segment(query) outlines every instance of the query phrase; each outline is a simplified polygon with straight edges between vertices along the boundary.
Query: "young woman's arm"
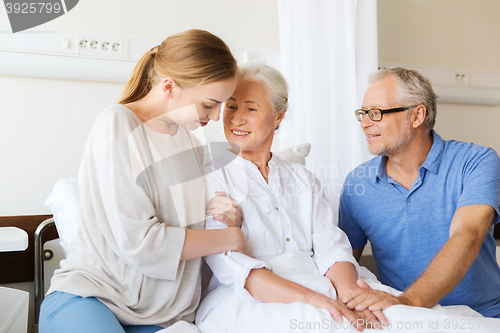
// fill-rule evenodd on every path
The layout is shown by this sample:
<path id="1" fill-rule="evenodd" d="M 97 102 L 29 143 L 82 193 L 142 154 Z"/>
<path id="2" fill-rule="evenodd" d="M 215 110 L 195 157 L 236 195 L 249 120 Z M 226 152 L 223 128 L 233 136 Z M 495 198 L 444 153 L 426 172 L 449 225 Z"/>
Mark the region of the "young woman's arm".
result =
<path id="1" fill-rule="evenodd" d="M 186 234 L 180 260 L 186 260 L 223 252 L 228 251 L 236 251 L 248 255 L 248 250 L 246 241 L 243 233 L 240 228 L 234 227 L 227 227 L 229 228 L 208 230 L 202 229 L 186 229 Z"/>

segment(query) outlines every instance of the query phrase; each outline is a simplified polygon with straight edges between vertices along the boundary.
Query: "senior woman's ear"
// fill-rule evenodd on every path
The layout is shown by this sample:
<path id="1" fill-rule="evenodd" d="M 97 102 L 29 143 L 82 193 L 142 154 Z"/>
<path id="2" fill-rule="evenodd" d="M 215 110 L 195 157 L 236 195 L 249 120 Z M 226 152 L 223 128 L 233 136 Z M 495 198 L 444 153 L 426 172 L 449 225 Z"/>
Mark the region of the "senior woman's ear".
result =
<path id="1" fill-rule="evenodd" d="M 287 109 L 288 108 L 284 108 L 276 117 L 275 124 L 274 129 L 275 127 L 275 131 L 279 129 L 279 126 L 284 117 L 285 113 Z"/>

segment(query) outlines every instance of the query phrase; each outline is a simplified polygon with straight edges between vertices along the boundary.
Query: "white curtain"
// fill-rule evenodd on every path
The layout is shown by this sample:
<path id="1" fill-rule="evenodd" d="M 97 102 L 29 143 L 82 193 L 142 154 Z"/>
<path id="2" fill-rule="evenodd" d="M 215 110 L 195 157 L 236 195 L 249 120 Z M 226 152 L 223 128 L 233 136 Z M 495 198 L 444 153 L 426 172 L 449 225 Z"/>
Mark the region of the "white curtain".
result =
<path id="1" fill-rule="evenodd" d="M 325 191 L 335 210 L 338 210 L 338 200 L 343 182 L 347 174 L 358 165 L 369 158 L 363 133 L 353 111 L 360 107 L 363 95 L 367 87 L 367 76 L 378 68 L 377 43 L 377 0 L 279 0 L 279 14 L 281 70 L 290 85 L 288 114 L 282 123 L 279 135 L 279 149 L 307 142 L 312 144 L 311 152 L 307 159 L 307 167 L 322 181 Z"/>

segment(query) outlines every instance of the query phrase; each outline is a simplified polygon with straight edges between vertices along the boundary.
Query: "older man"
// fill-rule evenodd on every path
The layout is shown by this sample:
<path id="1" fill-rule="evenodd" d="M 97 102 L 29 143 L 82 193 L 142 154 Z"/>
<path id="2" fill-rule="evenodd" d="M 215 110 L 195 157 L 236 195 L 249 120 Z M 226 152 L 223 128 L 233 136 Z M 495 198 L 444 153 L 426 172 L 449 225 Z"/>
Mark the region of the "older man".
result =
<path id="1" fill-rule="evenodd" d="M 500 269 L 496 262 L 493 227 L 500 219 L 500 159 L 492 148 L 456 141 L 445 141 L 433 130 L 436 114 L 436 96 L 428 80 L 415 71 L 402 68 L 393 68 L 376 72 L 371 78 L 371 84 L 364 96 L 362 108 L 356 111 L 356 115 L 366 136 L 370 153 L 378 156 L 354 169 L 346 179 L 339 209 L 339 225 L 347 234 L 354 250 L 354 256 L 359 260 L 368 239 L 371 243 L 380 281 L 404 292 L 399 298 L 379 291 L 367 289 L 356 290 L 343 300 L 350 308 L 378 310 L 397 304 L 430 307 L 437 303 L 444 305 L 467 305 L 487 317 L 500 317 Z M 368 288 L 362 281 L 358 281 L 359 287 Z"/>

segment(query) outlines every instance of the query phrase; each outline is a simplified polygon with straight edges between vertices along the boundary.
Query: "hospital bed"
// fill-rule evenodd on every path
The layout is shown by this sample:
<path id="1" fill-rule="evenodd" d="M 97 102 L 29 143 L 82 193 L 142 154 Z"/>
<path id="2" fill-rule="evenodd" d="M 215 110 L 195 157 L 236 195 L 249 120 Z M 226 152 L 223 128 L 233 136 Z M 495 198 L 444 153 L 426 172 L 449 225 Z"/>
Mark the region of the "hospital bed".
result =
<path id="1" fill-rule="evenodd" d="M 70 178 L 57 181 L 53 190 L 47 199 L 45 203 L 51 210 L 54 216 L 42 222 L 35 231 L 35 243 L 35 309 L 35 333 L 38 333 L 38 327 L 40 307 L 50 283 L 50 279 L 55 271 L 59 266 L 60 260 L 64 259 L 69 247 L 70 241 L 76 237 L 78 216 L 78 191 L 76 179 Z M 305 164 L 305 159 L 309 154 L 311 147 L 307 142 L 296 146 L 285 149 L 275 153 L 275 155 L 284 160 L 291 162 Z M 42 237 L 44 232 L 51 227 L 56 227 L 60 238 L 46 243 L 46 249 L 42 241 Z M 207 161 L 211 159 L 209 153 Z M 228 147 L 223 146 L 224 150 Z"/>
<path id="2" fill-rule="evenodd" d="M 76 179 L 62 179 L 57 182 L 52 193 L 49 196 L 45 204 L 52 209 L 54 216 L 42 222 L 35 231 L 35 300 L 35 333 L 38 333 L 38 322 L 40 307 L 50 283 L 50 279 L 55 271 L 59 266 L 60 260 L 64 259 L 68 250 L 70 241 L 75 238 L 77 233 L 78 209 L 78 192 Z M 307 155 L 310 149 L 310 145 L 306 144 L 293 147 L 275 154 L 281 158 L 293 162 L 304 163 Z M 368 268 L 376 274 L 376 267 L 369 245 L 364 252 L 360 263 Z M 42 236 L 45 231 L 54 226 L 56 227 L 60 238 L 45 243 L 45 248 L 42 242 Z M 500 265 L 500 239 L 497 239 L 497 247 L 496 251 L 498 264 Z M 497 236 L 500 236 L 500 226 L 497 226 Z"/>
<path id="3" fill-rule="evenodd" d="M 56 269 L 59 268 L 59 263 L 65 256 L 65 254 L 59 239 L 49 241 L 43 244 L 41 240 L 44 232 L 48 229 L 55 226 L 55 221 L 53 217 L 44 221 L 40 224 L 35 232 L 35 333 L 38 333 L 38 322 L 40 307 L 50 283 L 50 279 Z M 370 252 L 365 251 L 360 262 L 362 266 L 369 268 L 372 272 L 376 273 L 376 267 L 373 257 Z M 500 266 L 500 240 L 497 240 L 497 261 Z"/>

